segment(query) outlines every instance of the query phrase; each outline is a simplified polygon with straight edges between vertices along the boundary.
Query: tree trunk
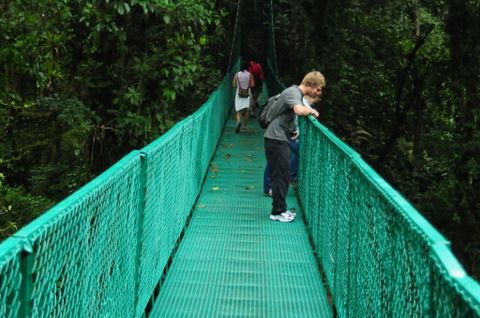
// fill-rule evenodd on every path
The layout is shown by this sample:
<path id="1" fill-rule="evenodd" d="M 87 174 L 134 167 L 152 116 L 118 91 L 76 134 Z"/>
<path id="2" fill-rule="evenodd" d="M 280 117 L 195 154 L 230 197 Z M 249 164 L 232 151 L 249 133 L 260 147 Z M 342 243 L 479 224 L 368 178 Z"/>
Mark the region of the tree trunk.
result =
<path id="1" fill-rule="evenodd" d="M 452 170 L 455 180 L 455 184 L 452 190 L 456 204 L 458 217 L 460 220 L 454 233 L 454 240 L 457 245 L 456 250 L 460 259 L 464 262 L 467 268 L 473 268 L 473 261 L 475 257 L 468 249 L 471 244 L 479 243 L 478 230 L 480 215 L 480 207 L 478 191 L 480 184 L 480 177 L 477 172 L 480 167 L 480 162 L 477 154 L 480 152 L 480 145 L 476 142 L 472 142 L 480 128 L 478 116 L 479 112 L 479 86 L 478 71 L 480 67 L 480 59 L 479 54 L 480 46 L 477 40 L 480 32 L 480 13 L 466 2 L 458 0 L 450 0 L 447 28 L 450 37 L 452 89 L 456 98 L 455 106 L 457 111 L 455 139 L 451 149 L 455 154 L 454 166 Z"/>
<path id="2" fill-rule="evenodd" d="M 403 128 L 406 116 L 412 105 L 412 102 L 407 102 L 403 108 L 401 108 L 404 91 L 405 85 L 406 87 L 408 75 L 412 68 L 418 52 L 425 42 L 428 36 L 433 30 L 434 26 L 430 24 L 424 35 L 418 39 L 412 51 L 407 58 L 407 63 L 404 69 L 400 71 L 395 101 L 395 106 L 396 116 L 392 124 L 390 133 L 383 149 L 380 153 L 376 162 L 378 163 L 382 163 L 391 151 L 393 147 L 400 135 L 401 129 Z M 416 92 L 413 92 L 413 96 L 415 96 Z"/>

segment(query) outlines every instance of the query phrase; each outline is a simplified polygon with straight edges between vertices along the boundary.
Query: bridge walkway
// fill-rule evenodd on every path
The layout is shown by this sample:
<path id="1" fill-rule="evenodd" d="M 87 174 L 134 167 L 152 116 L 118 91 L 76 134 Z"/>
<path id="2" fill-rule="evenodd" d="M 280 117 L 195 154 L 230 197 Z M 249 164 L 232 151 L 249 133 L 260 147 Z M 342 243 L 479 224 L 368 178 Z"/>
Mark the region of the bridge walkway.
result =
<path id="1" fill-rule="evenodd" d="M 262 184 L 265 159 L 263 148 L 263 131 L 252 120 L 250 131 L 238 134 L 234 132 L 235 122 L 231 118 L 227 123 L 207 175 L 206 180 L 185 235 L 173 260 L 150 317 L 332 317 L 332 312 L 294 192 L 291 188 L 288 197 L 288 206 L 297 208 L 298 214 L 296 220 L 290 223 L 273 222 L 268 218 L 272 200 L 263 194 Z"/>

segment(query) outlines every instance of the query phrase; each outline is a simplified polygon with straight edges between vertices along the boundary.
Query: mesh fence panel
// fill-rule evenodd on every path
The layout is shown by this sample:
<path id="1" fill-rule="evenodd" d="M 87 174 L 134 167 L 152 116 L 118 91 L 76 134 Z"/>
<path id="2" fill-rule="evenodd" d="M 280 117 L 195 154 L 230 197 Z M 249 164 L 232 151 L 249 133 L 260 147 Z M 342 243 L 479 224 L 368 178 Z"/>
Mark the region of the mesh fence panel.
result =
<path id="1" fill-rule="evenodd" d="M 394 190 L 353 151 L 319 123 L 303 119 L 301 123 L 299 179 L 299 195 L 305 211 L 305 216 L 310 228 L 310 232 L 335 303 L 339 317 L 480 317 L 480 289 L 478 284 L 466 274 L 451 253 L 446 240 L 401 196 Z"/>
<path id="2" fill-rule="evenodd" d="M 139 289 L 139 299 L 137 307 L 137 316 L 142 313 L 153 291 L 161 276 L 166 264 L 185 225 L 188 216 L 195 202 L 211 159 L 216 147 L 232 102 L 233 90 L 231 83 L 231 76 L 228 76 L 211 96 L 207 102 L 194 114 L 185 119 L 160 138 L 146 147 L 142 151 L 146 161 L 146 188 L 140 258 Z"/>
<path id="3" fill-rule="evenodd" d="M 1 244 L 2 245 L 0 257 L 0 316 L 8 318 L 17 317 L 20 309 L 21 277 L 21 253 L 24 247 L 20 239 L 10 238 Z"/>
<path id="4" fill-rule="evenodd" d="M 2 282 L 9 282 L 6 301 L 11 303 L 14 298 L 16 303 L 9 308 L 3 307 L 0 315 L 12 316 L 19 306 L 22 316 L 43 317 L 89 317 L 133 315 L 135 300 L 135 291 L 136 249 L 131 247 L 131 240 L 136 238 L 139 195 L 140 158 L 137 152 L 127 156 L 101 175 L 68 198 L 57 205 L 14 235 L 17 244 L 9 252 L 4 244 L 0 247 Z M 18 292 L 22 301 L 17 306 Z M 10 256 L 5 263 L 4 256 Z M 19 278 L 19 267 L 22 273 Z M 21 279 L 20 290 L 18 283 Z"/>

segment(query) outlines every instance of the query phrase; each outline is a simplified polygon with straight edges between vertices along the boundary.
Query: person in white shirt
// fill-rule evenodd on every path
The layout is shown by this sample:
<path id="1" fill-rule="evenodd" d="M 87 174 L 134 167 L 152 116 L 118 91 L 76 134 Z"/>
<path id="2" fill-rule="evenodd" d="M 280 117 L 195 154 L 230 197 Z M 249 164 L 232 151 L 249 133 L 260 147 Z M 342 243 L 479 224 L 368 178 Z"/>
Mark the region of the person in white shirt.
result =
<path id="1" fill-rule="evenodd" d="M 255 84 L 253 75 L 248 71 L 248 63 L 242 63 L 241 70 L 234 77 L 232 83 L 233 87 L 236 87 L 235 101 L 236 119 L 236 133 L 240 133 L 240 130 L 247 131 L 247 127 L 249 114 L 248 110 L 250 106 L 252 96 L 251 89 Z"/>

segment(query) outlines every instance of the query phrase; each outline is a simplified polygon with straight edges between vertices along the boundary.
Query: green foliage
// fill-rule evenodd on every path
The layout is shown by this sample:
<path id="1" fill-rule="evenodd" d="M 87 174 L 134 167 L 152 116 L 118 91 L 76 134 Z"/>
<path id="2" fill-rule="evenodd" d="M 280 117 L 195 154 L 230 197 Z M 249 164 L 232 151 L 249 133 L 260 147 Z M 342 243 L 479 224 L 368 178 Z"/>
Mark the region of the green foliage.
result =
<path id="1" fill-rule="evenodd" d="M 32 103 L 28 102 L 23 105 L 19 102 L 13 106 L 3 109 L 6 125 L 2 126 L 1 134 L 7 137 L 0 144 L 4 161 L 1 167 L 10 184 L 21 185 L 25 187 L 34 195 L 44 195 L 54 198 L 62 197 L 90 178 L 86 168 L 88 163 L 85 159 L 88 153 L 86 142 L 91 133 L 92 127 L 93 114 L 83 105 L 79 101 L 57 96 L 40 98 Z M 76 182 L 66 178 L 65 175 L 77 170 Z M 78 165 L 84 165 L 81 169 Z"/>
<path id="2" fill-rule="evenodd" d="M 214 2 L 206 0 L 102 0 L 60 1 L 46 0 L 32 1 L 14 0 L 0 4 L 0 135 L 0 172 L 4 178 L 1 186 L 6 199 L 2 202 L 3 213 L 13 217 L 29 205 L 39 213 L 47 204 L 43 200 L 59 200 L 108 167 L 133 148 L 141 147 L 160 135 L 182 118 L 200 106 L 222 77 L 217 67 L 219 51 L 224 49 L 226 21 L 221 20 L 225 13 L 214 6 Z M 14 225 L 2 224 L 3 228 L 14 229 L 30 218 L 19 217 Z M 23 207 L 10 203 L 14 201 L 25 202 Z"/>
<path id="3" fill-rule="evenodd" d="M 0 241 L 6 238 L 15 232 L 19 228 L 33 219 L 52 205 L 53 202 L 41 196 L 34 196 L 26 194 L 25 191 L 20 188 L 14 188 L 10 187 L 4 183 L 5 179 L 3 174 L 0 173 Z"/>
<path id="4" fill-rule="evenodd" d="M 83 37 L 84 58 L 79 64 L 78 86 L 86 80 L 89 85 L 87 100 L 101 102 L 101 107 L 95 104 L 89 105 L 101 117 L 102 125 L 108 128 L 109 133 L 101 135 L 103 148 L 112 153 L 107 155 L 116 158 L 125 151 L 124 148 L 141 146 L 167 130 L 181 115 L 184 106 L 177 103 L 177 97 L 196 89 L 196 83 L 205 81 L 206 75 L 218 82 L 220 74 L 209 71 L 203 72 L 206 68 L 208 60 L 202 57 L 202 52 L 207 46 L 206 36 L 209 26 L 218 23 L 218 15 L 207 2 L 185 0 L 175 3 L 168 1 L 125 1 L 110 2 L 101 7 L 86 4 L 82 11 L 82 16 L 79 20 L 88 30 L 88 37 Z M 196 105 L 201 104 L 201 99 L 188 101 Z M 117 144 L 123 145 L 122 149 L 114 150 Z M 206 98 L 205 92 L 200 98 Z"/>

